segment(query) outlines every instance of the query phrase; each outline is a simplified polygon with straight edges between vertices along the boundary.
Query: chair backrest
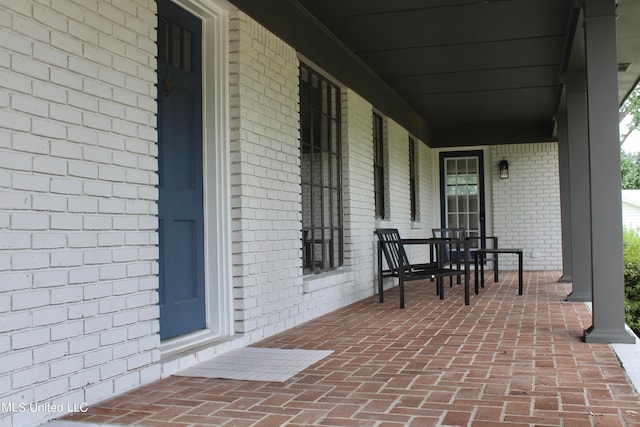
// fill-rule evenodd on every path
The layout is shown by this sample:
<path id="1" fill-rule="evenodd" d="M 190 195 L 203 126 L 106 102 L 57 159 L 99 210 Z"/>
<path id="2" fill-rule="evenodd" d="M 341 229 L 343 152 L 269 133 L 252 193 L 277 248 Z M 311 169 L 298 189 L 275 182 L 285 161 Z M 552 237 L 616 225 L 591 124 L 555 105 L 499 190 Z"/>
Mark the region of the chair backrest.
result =
<path id="1" fill-rule="evenodd" d="M 376 229 L 375 233 L 378 237 L 380 246 L 388 266 L 392 273 L 400 274 L 400 266 L 409 266 L 410 264 L 406 253 L 403 248 L 398 229 Z"/>
<path id="2" fill-rule="evenodd" d="M 464 244 L 467 238 L 467 228 L 433 228 L 432 231 L 434 238 L 457 240 L 458 244 L 452 247 L 452 245 L 445 245 L 445 249 L 442 254 L 442 261 L 446 264 L 450 264 L 462 262 L 464 259 L 470 260 L 470 254 L 464 252 Z"/>
<path id="3" fill-rule="evenodd" d="M 457 239 L 461 241 L 465 240 L 467 236 L 467 228 L 432 228 L 433 238 Z"/>

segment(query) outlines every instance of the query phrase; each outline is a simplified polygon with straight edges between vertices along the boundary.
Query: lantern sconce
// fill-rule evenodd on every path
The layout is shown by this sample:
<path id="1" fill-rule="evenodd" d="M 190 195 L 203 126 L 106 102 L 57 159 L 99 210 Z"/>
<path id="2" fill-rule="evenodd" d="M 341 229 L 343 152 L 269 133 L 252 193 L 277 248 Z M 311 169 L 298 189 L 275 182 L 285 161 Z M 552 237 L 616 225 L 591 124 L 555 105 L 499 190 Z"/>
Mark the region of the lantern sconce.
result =
<path id="1" fill-rule="evenodd" d="M 509 177 L 509 164 L 507 160 L 504 159 L 499 162 L 499 175 L 500 179 L 508 179 Z"/>

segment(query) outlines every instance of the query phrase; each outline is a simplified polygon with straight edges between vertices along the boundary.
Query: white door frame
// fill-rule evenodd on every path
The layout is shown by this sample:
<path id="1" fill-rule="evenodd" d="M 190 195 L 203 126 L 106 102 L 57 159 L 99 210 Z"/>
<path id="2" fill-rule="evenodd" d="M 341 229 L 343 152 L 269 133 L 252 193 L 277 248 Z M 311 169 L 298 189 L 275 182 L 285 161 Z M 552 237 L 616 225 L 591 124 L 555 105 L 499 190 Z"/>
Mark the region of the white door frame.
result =
<path id="1" fill-rule="evenodd" d="M 205 246 L 205 292 L 207 329 L 163 341 L 160 348 L 163 355 L 176 352 L 201 343 L 233 335 L 231 235 L 230 178 L 229 102 L 228 39 L 228 10 L 236 8 L 224 0 L 171 0 L 201 19 L 203 24 L 202 33 L 203 95 L 203 179 Z"/>

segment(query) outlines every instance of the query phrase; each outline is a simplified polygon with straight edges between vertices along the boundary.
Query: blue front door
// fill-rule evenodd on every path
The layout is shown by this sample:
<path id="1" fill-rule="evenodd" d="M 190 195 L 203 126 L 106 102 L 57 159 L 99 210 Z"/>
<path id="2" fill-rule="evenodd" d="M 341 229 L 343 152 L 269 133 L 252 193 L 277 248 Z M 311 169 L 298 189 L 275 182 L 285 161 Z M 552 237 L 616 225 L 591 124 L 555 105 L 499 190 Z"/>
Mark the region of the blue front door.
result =
<path id="1" fill-rule="evenodd" d="M 202 109 L 201 20 L 167 0 L 159 0 L 158 5 L 158 150 L 159 172 L 159 272 L 160 338 L 166 339 L 206 328 L 204 276 L 203 162 L 202 147 Z"/>

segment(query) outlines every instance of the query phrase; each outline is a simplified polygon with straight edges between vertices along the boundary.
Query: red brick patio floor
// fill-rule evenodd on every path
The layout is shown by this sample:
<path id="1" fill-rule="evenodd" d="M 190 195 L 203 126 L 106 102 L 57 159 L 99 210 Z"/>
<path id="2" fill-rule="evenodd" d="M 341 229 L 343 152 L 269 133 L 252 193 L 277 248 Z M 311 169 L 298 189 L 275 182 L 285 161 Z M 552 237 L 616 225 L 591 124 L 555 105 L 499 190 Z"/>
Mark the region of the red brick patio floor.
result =
<path id="1" fill-rule="evenodd" d="M 379 304 L 376 295 L 259 342 L 255 346 L 281 348 L 327 349 L 335 352 L 283 383 L 176 377 L 167 378 L 92 407 L 87 413 L 71 416 L 68 420 L 143 426 L 421 426 L 640 426 L 640 395 L 636 393 L 611 347 L 605 344 L 582 343 L 583 330 L 591 325 L 591 315 L 583 303 L 564 302 L 571 285 L 557 283 L 558 272 L 526 272 L 525 277 L 525 294 L 518 297 L 516 272 L 503 272 L 499 283 L 489 281 L 487 287 L 471 299 L 471 306 L 463 306 L 462 286 L 445 287 L 446 297 L 442 302 L 435 295 L 435 286 L 427 282 L 411 282 L 407 288 L 407 306 L 403 311 L 398 308 L 397 287 L 385 293 L 385 303 Z"/>

